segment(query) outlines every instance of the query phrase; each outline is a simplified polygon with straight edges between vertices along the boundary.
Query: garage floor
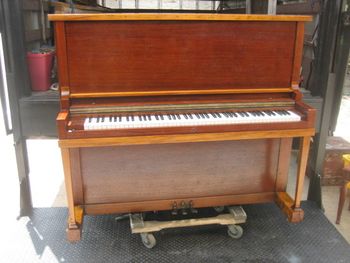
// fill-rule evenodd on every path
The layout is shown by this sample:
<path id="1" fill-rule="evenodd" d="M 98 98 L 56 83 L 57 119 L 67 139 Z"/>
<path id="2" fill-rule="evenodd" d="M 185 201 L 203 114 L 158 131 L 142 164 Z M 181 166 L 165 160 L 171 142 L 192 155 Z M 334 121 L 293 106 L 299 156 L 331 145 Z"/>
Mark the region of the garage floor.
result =
<path id="1" fill-rule="evenodd" d="M 129 223 L 125 220 L 116 222 L 114 215 L 100 216 L 86 216 L 84 225 L 83 238 L 79 243 L 69 244 L 65 239 L 65 225 L 67 213 L 66 208 L 36 208 L 32 216 L 21 219 L 8 225 L 0 225 L 2 236 L 0 240 L 7 239 L 6 250 L 0 250 L 1 262 L 89 262 L 200 262 L 253 262 L 280 263 L 287 262 L 291 263 L 308 262 L 349 262 L 350 256 L 350 246 L 329 222 L 322 212 L 313 203 L 305 202 L 303 206 L 306 216 L 305 220 L 299 224 L 289 224 L 276 206 L 272 204 L 244 206 L 248 217 L 247 223 L 242 225 L 245 232 L 240 240 L 233 239 L 227 235 L 227 228 L 223 226 L 208 226 L 166 230 L 156 233 L 157 245 L 151 250 L 143 246 L 138 235 L 130 235 Z"/>

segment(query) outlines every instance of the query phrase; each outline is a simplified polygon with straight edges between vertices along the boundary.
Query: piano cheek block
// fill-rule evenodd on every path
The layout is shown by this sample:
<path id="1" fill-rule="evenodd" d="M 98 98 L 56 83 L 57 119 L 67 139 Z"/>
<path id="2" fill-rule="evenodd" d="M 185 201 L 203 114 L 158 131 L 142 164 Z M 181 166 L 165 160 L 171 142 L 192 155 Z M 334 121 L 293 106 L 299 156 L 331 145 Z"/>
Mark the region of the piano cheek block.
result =
<path id="1" fill-rule="evenodd" d="M 59 143 L 61 148 L 69 212 L 68 223 L 68 240 L 74 241 L 80 240 L 84 214 L 136 213 L 163 210 L 173 210 L 173 203 L 191 202 L 191 208 L 276 202 L 292 223 L 304 219 L 300 204 L 310 139 L 314 132 L 314 109 L 301 102 L 301 94 L 295 83 L 299 82 L 303 43 L 304 25 L 311 18 L 304 16 L 275 16 L 219 14 L 102 14 L 66 15 L 58 14 L 49 16 L 54 23 L 60 86 L 65 90 L 61 100 L 61 112 L 58 119 Z M 298 162 L 297 186 L 293 198 L 285 193 L 286 188 L 292 141 L 296 137 L 300 138 L 300 155 Z M 238 37 L 226 37 L 239 32 Z M 144 43 L 153 47 L 145 49 Z"/>

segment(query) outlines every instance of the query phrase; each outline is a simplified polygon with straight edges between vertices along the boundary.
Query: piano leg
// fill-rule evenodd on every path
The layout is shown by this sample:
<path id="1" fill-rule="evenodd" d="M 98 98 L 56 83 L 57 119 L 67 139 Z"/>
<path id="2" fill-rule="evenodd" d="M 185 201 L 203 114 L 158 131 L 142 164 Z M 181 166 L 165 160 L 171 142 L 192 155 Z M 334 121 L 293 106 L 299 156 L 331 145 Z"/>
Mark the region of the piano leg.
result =
<path id="1" fill-rule="evenodd" d="M 65 182 L 68 208 L 69 212 L 67 232 L 67 237 L 68 241 L 73 242 L 79 241 L 81 238 L 81 229 L 83 221 L 83 215 L 84 213 L 82 207 L 75 205 L 74 199 L 73 188 L 72 176 L 71 157 L 71 153 L 69 148 L 62 148 L 61 151 L 65 178 Z"/>
<path id="2" fill-rule="evenodd" d="M 300 206 L 304 180 L 309 150 L 310 142 L 310 135 L 305 137 L 301 137 L 299 153 L 298 164 L 297 178 L 296 185 L 295 196 L 294 200 L 285 192 L 278 192 L 276 198 L 276 203 L 280 206 L 282 210 L 287 216 L 289 221 L 295 223 L 301 222 L 304 217 L 304 212 Z"/>

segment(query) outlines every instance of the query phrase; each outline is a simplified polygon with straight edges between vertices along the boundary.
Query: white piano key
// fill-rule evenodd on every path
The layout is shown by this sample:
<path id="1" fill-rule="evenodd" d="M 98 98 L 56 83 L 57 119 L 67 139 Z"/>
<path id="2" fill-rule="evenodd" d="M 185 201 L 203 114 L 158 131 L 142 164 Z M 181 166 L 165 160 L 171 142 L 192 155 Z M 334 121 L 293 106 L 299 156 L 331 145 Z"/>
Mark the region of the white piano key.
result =
<path id="1" fill-rule="evenodd" d="M 301 117 L 293 111 L 287 110 L 283 111 L 279 110 L 274 111 L 270 110 L 262 111 L 245 111 L 229 112 L 231 111 L 211 113 L 206 112 L 198 113 L 169 113 L 161 115 L 159 114 L 152 114 L 116 116 L 108 116 L 92 117 L 84 119 L 84 130 L 122 129 L 135 128 L 173 127 L 181 126 L 183 127 L 190 126 L 213 125 L 245 124 L 254 123 L 294 122 L 301 120 Z"/>

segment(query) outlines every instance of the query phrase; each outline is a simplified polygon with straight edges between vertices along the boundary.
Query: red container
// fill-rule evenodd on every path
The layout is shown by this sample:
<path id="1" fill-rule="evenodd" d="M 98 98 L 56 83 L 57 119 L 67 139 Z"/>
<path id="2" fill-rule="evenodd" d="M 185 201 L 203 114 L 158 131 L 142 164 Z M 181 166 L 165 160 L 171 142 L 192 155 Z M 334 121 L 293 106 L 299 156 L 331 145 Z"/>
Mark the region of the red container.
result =
<path id="1" fill-rule="evenodd" d="M 29 71 L 31 82 L 31 86 L 33 91 L 44 91 L 48 90 L 51 85 L 51 74 L 52 64 L 54 52 L 42 53 L 38 53 L 38 54 L 30 52 L 28 52 L 27 55 L 27 59 Z"/>

